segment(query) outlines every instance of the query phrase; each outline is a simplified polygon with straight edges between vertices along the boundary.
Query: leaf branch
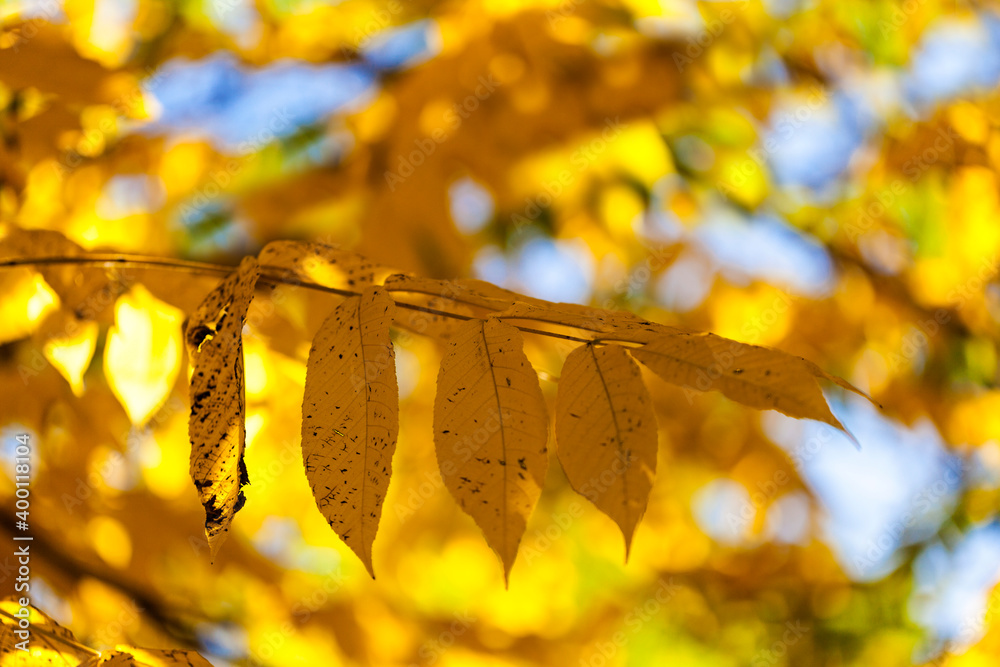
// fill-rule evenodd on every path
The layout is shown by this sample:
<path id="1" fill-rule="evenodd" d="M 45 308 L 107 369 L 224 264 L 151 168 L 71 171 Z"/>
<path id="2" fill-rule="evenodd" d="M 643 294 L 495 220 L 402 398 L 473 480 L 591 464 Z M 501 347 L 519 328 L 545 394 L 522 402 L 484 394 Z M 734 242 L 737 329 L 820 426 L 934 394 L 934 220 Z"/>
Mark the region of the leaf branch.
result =
<path id="1" fill-rule="evenodd" d="M 71 265 L 108 268 L 113 267 L 171 270 L 203 275 L 225 276 L 236 270 L 234 266 L 178 259 L 116 253 L 112 254 L 91 254 L 84 256 L 66 256 L 11 258 L 0 260 L 0 268 Z M 261 275 L 258 282 L 273 286 L 282 285 L 295 286 L 345 297 L 360 296 L 360 291 L 330 287 L 291 276 L 286 268 L 261 265 Z M 586 338 L 523 326 L 515 325 L 521 332 L 581 343 L 600 343 L 610 337 Z M 398 307 L 410 310 L 463 321 L 480 318 L 400 301 L 394 298 Z M 538 318 L 517 316 L 503 319 L 514 319 L 546 322 Z M 412 289 L 386 289 L 387 292 L 399 292 L 422 293 Z M 615 336 L 614 340 L 639 344 L 641 341 Z M 478 305 L 458 298 L 445 297 L 454 302 L 469 305 Z M 573 326 L 571 328 L 600 332 L 597 328 Z"/>

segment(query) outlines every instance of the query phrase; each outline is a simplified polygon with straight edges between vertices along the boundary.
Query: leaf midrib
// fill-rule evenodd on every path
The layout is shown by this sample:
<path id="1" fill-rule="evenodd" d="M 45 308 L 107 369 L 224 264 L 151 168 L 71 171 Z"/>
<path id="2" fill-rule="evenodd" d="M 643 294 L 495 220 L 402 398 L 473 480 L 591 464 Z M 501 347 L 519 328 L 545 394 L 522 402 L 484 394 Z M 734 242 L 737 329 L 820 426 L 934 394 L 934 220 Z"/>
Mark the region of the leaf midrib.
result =
<path id="1" fill-rule="evenodd" d="M 600 380 L 611 411 L 619 455 L 621 454 L 623 450 L 621 429 L 618 422 L 617 416 L 617 410 L 613 401 L 593 345 L 588 345 L 596 368 L 596 373 Z M 630 526 L 629 499 L 627 475 L 628 473 L 628 465 L 626 462 L 626 469 L 621 476 L 623 488 L 623 502 L 625 517 L 625 524 Z"/>
<path id="2" fill-rule="evenodd" d="M 499 391 L 492 357 L 485 331 L 487 321 L 483 320 L 480 327 L 480 332 L 483 340 L 485 356 L 490 369 L 497 408 L 503 460 L 507 461 L 507 452 L 502 407 L 500 402 Z M 508 549 L 507 532 L 508 517 L 507 494 L 507 465 L 502 465 L 502 494 L 501 498 L 502 516 L 502 541 L 504 553 L 500 557 L 506 574 L 507 569 L 506 554 Z"/>

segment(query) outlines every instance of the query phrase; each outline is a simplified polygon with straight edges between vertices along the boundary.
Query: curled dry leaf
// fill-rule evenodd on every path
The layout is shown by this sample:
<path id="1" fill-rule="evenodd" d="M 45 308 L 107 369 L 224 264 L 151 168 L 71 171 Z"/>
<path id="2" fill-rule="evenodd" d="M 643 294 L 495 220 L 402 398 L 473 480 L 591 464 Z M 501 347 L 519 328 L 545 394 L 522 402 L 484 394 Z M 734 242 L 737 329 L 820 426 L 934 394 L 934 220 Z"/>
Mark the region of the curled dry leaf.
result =
<path id="1" fill-rule="evenodd" d="M 206 535 L 213 559 L 224 539 L 235 512 L 241 508 L 245 500 L 241 487 L 249 483 L 244 461 L 245 433 L 245 402 L 242 330 L 259 272 L 256 259 L 249 257 L 243 259 L 238 269 L 213 290 L 190 317 L 185 332 L 187 350 L 194 367 L 190 382 L 191 410 L 189 421 L 189 435 L 192 445 L 190 470 L 206 513 Z"/>
<path id="2" fill-rule="evenodd" d="M 847 433 L 844 427 L 831 411 L 817 381 L 814 365 L 799 357 L 776 350 L 732 341 L 712 334 L 670 334 L 659 336 L 641 347 L 630 350 L 632 355 L 667 382 L 698 391 L 719 391 L 732 400 L 757 409 L 773 409 L 791 417 L 813 419 L 827 423 Z"/>
<path id="3" fill-rule="evenodd" d="M 457 331 L 443 359 L 438 377 L 434 413 L 434 428 L 437 457 L 445 484 L 464 511 L 473 518 L 502 562 L 506 579 L 513 563 L 528 519 L 540 495 L 546 471 L 547 414 L 537 376 L 524 353 L 521 335 L 517 328 L 492 319 L 467 321 Z"/>
<path id="4" fill-rule="evenodd" d="M 334 310 L 321 327 L 314 340 L 308 361 L 303 404 L 302 449 L 306 473 L 319 509 L 332 527 L 360 558 L 373 577 L 372 548 L 391 475 L 391 464 L 398 432 L 398 390 L 390 328 L 395 308 L 394 301 L 379 287 L 367 287 L 360 296 L 348 298 Z"/>
<path id="5" fill-rule="evenodd" d="M 657 428 L 650 395 L 642 379 L 640 369 L 623 347 L 615 345 L 601 346 L 587 344 L 577 348 L 567 356 L 559 382 L 556 412 L 557 455 L 572 487 L 618 524 L 625 538 L 627 556 L 635 529 L 646 508 L 656 468 L 657 450 Z"/>

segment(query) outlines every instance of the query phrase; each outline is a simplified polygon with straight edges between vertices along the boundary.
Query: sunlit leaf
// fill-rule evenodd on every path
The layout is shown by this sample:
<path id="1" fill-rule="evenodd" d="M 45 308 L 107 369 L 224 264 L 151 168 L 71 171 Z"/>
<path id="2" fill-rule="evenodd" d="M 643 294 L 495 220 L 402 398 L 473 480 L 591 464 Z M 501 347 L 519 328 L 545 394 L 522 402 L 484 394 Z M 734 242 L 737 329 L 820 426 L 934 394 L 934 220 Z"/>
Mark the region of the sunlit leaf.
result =
<path id="1" fill-rule="evenodd" d="M 628 553 L 635 528 L 645 511 L 657 463 L 657 428 L 650 395 L 643 382 L 639 367 L 622 347 L 614 345 L 601 346 L 583 345 L 568 355 L 560 377 L 556 411 L 557 454 L 571 485 L 617 523 L 623 532 Z"/>
<path id="2" fill-rule="evenodd" d="M 104 368 L 109 385 L 128 414 L 133 424 L 144 425 L 164 402 L 171 392 L 180 367 L 182 348 L 182 330 L 183 313 L 155 298 L 142 285 L 138 285 L 127 294 L 119 298 L 115 308 L 115 326 L 109 331 L 105 348 Z"/>
<path id="3" fill-rule="evenodd" d="M 36 337 L 42 341 L 43 354 L 49 361 L 69 383 L 75 395 L 80 396 L 84 390 L 83 376 L 89 366 L 95 352 L 99 330 L 97 322 L 86 320 L 79 320 L 73 315 L 65 311 L 59 311 L 50 316 L 36 333 Z"/>
<path id="4" fill-rule="evenodd" d="M 844 430 L 843 426 L 830 410 L 812 369 L 804 359 L 775 350 L 724 339 L 712 334 L 671 334 L 657 337 L 642 347 L 631 350 L 632 355 L 666 381 L 692 391 L 719 391 L 732 400 L 759 409 L 773 409 L 792 417 L 815 419 Z"/>
<path id="5" fill-rule="evenodd" d="M 398 392 L 394 354 L 388 331 L 395 311 L 394 301 L 379 287 L 369 287 L 358 297 L 350 297 L 331 313 L 314 339 L 308 362 L 303 405 L 302 450 L 306 473 L 319 509 L 332 527 L 362 560 L 369 573 L 374 577 L 371 553 L 392 471 L 392 459 L 398 431 Z"/>
<path id="6" fill-rule="evenodd" d="M 463 510 L 473 518 L 482 530 L 487 542 L 501 560 L 506 578 L 513 564 L 526 523 L 540 495 L 546 469 L 547 414 L 536 373 L 522 351 L 522 337 L 515 328 L 493 319 L 469 321 L 457 331 L 443 359 L 438 377 L 434 413 L 434 435 L 438 461 L 444 482 Z"/>
<path id="7" fill-rule="evenodd" d="M 245 500 L 241 487 L 249 483 L 244 460 L 245 432 L 245 408 L 242 334 L 245 318 L 259 273 L 257 261 L 247 256 L 238 269 L 209 294 L 188 321 L 185 334 L 188 355 L 193 365 L 190 386 L 191 413 L 189 419 L 189 435 L 191 443 L 191 474 L 206 512 L 205 531 L 213 559 L 224 540 L 235 512 L 241 508 Z"/>
<path id="8" fill-rule="evenodd" d="M 38 327 L 47 315 L 57 308 L 59 299 L 38 273 L 26 268 L 0 270 L 0 289 L 4 295 L 0 305 L 0 344 L 19 339 L 29 335 Z"/>
<path id="9" fill-rule="evenodd" d="M 96 652 L 79 643 L 71 631 L 61 626 L 42 611 L 33 606 L 22 607 L 20 603 L 23 595 L 9 597 L 0 602 L 0 664 L 29 667 L 40 665 L 78 665 Z"/>
<path id="10" fill-rule="evenodd" d="M 360 255 L 326 244 L 281 240 L 269 243 L 258 253 L 258 260 L 261 266 L 282 269 L 301 280 L 326 286 L 347 289 L 359 289 L 363 286 L 375 284 L 392 271 Z"/>

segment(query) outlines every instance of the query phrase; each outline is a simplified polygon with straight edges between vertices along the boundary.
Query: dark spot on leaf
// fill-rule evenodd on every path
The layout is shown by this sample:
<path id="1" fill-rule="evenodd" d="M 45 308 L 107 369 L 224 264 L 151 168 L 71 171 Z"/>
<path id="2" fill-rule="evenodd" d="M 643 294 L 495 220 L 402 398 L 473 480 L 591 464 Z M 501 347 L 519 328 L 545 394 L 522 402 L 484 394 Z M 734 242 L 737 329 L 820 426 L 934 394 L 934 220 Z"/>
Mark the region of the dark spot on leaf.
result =
<path id="1" fill-rule="evenodd" d="M 188 340 L 191 346 L 197 349 L 208 336 L 215 333 L 213 329 L 204 325 L 200 325 L 188 332 Z"/>
<path id="2" fill-rule="evenodd" d="M 239 486 L 242 487 L 250 484 L 248 473 L 244 460 L 241 456 L 238 462 L 239 480 Z"/>
<path id="3" fill-rule="evenodd" d="M 218 524 L 222 518 L 222 509 L 216 506 L 216 496 L 213 495 L 205 505 L 206 515 L 206 528 L 210 528 L 214 525 Z"/>

